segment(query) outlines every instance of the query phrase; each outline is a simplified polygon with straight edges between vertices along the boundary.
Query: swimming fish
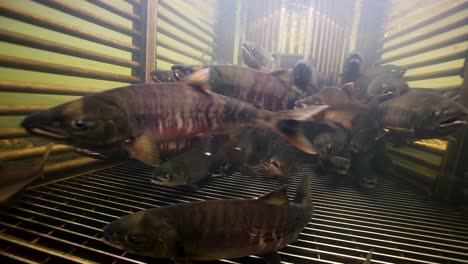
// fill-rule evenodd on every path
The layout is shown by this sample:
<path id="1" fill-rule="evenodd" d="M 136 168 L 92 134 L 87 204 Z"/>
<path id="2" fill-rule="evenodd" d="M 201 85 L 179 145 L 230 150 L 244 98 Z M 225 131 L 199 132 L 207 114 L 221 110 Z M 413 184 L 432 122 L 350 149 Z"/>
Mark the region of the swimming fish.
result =
<path id="1" fill-rule="evenodd" d="M 262 48 L 257 46 L 254 42 L 247 41 L 242 44 L 241 52 L 244 63 L 249 67 L 253 69 L 262 71 L 267 72 L 271 71 L 273 68 L 274 60 L 270 53 Z"/>
<path id="2" fill-rule="evenodd" d="M 248 68 L 231 65 L 213 65 L 195 72 L 189 77 L 193 82 L 203 86 L 209 86 L 213 92 L 219 94 L 237 99 L 254 105 L 257 107 L 272 111 L 278 111 L 292 108 L 295 101 L 301 98 L 302 94 L 298 89 L 292 87 L 291 70 L 280 70 L 268 73 L 255 70 Z"/>
<path id="3" fill-rule="evenodd" d="M 41 159 L 36 165 L 29 165 L 16 166 L 13 168 L 4 168 L 0 169 L 0 205 L 5 206 L 9 206 L 17 200 L 20 196 L 23 190 L 29 186 L 33 181 L 43 176 L 44 172 L 44 168 L 52 149 L 53 144 L 48 144 Z"/>
<path id="4" fill-rule="evenodd" d="M 302 229 L 308 224 L 313 212 L 313 208 L 310 196 L 310 178 L 308 174 L 304 174 L 292 204 L 288 199 L 285 186 L 255 199 L 214 200 L 184 203 L 145 210 L 124 216 L 112 222 L 104 227 L 103 231 L 105 235 L 102 239 L 108 245 L 139 255 L 171 259 L 178 263 L 186 263 L 191 260 L 199 260 L 204 261 L 222 259 L 229 259 L 251 255 L 258 255 L 263 257 L 268 263 L 279 264 L 281 261 L 277 251 L 297 239 Z"/>
<path id="5" fill-rule="evenodd" d="M 174 76 L 174 72 L 172 71 L 154 70 L 156 71 L 151 72 L 150 75 L 152 79 L 155 83 L 160 83 L 175 82 L 179 80 Z"/>
<path id="6" fill-rule="evenodd" d="M 192 185 L 210 177 L 209 171 L 212 158 L 212 154 L 207 149 L 206 151 L 200 142 L 199 142 L 188 150 L 160 164 L 160 166 L 156 167 L 153 172 L 153 176 L 151 182 L 159 185 L 168 186 Z"/>
<path id="7" fill-rule="evenodd" d="M 467 124 L 465 119 L 468 114 L 468 110 L 460 104 L 450 99 L 434 93 L 426 91 L 417 91 L 413 90 L 400 96 L 381 103 L 378 108 L 379 119 L 383 127 L 387 128 L 392 133 L 414 138 L 422 139 L 425 138 L 433 138 L 447 135 L 453 132 L 458 128 Z"/>
<path id="8" fill-rule="evenodd" d="M 328 80 L 320 73 L 318 71 L 315 67 L 311 61 L 304 59 L 297 62 L 292 71 L 292 76 L 293 82 L 297 87 L 303 91 L 308 95 L 312 95 L 320 91 L 324 87 L 331 85 L 329 80 Z"/>
<path id="9" fill-rule="evenodd" d="M 134 158 L 150 165 L 159 165 L 162 144 L 167 144 L 169 149 L 179 149 L 179 142 L 205 134 L 232 134 L 248 127 L 263 127 L 271 129 L 305 152 L 313 153 L 314 149 L 306 139 L 298 128 L 301 121 L 307 120 L 327 108 L 326 106 L 280 112 L 272 112 L 257 108 L 247 103 L 214 93 L 206 86 L 197 86 L 190 80 L 183 79 L 193 86 L 187 85 L 183 82 L 162 84 L 143 84 L 126 86 L 88 95 L 68 103 L 63 104 L 44 111 L 34 113 L 26 117 L 20 124 L 31 133 L 71 145 L 88 149 L 93 147 L 114 146 L 119 143 Z"/>

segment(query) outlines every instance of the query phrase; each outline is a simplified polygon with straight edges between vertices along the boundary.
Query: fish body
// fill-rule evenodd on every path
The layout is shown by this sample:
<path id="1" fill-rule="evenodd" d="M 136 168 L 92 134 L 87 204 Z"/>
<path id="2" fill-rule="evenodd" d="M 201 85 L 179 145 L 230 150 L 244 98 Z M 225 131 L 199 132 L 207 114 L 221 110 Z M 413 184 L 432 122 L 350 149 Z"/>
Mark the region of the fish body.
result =
<path id="1" fill-rule="evenodd" d="M 21 194 L 22 191 L 26 188 L 34 181 L 40 177 L 42 177 L 44 173 L 44 168 L 52 149 L 53 144 L 49 144 L 46 148 L 44 153 L 42 157 L 38 163 L 32 166 L 16 166 L 13 168 L 4 168 L 0 169 L 0 205 L 5 206 L 9 206 L 17 200 Z"/>
<path id="2" fill-rule="evenodd" d="M 296 107 L 302 107 L 314 105 L 328 105 L 333 107 L 337 106 L 358 105 L 362 104 L 356 99 L 356 93 L 354 89 L 354 86 L 351 82 L 340 87 L 326 87 L 322 89 L 316 94 L 294 102 Z"/>
<path id="3" fill-rule="evenodd" d="M 431 138 L 448 135 L 460 127 L 466 124 L 465 118 L 468 113 L 466 108 L 454 101 L 450 99 L 437 94 L 426 91 L 411 91 L 400 96 L 387 101 L 379 105 L 378 110 L 379 118 L 382 126 L 388 129 L 393 133 L 415 138 Z"/>
<path id="4" fill-rule="evenodd" d="M 105 236 L 102 240 L 112 246 L 140 255 L 172 259 L 176 261 L 185 260 L 215 260 L 225 258 L 229 259 L 251 255 L 269 255 L 269 260 L 273 254 L 278 261 L 269 263 L 279 263 L 279 258 L 276 254 L 277 251 L 296 239 L 301 231 L 307 224 L 312 215 L 313 210 L 310 198 L 310 181 L 309 176 L 305 175 L 297 192 L 293 203 L 289 203 L 284 186 L 256 199 L 218 200 L 185 203 L 150 209 L 125 216 L 112 222 L 104 227 Z"/>
<path id="5" fill-rule="evenodd" d="M 123 148 L 128 151 L 131 156 L 148 164 L 153 165 L 159 164 L 160 149 L 159 144 L 167 142 L 175 142 L 192 138 L 202 134 L 229 134 L 248 127 L 263 127 L 272 129 L 276 132 L 285 136 L 290 142 L 307 151 L 313 152 L 310 145 L 297 130 L 299 122 L 322 111 L 326 106 L 305 112 L 294 111 L 275 113 L 260 109 L 241 101 L 213 93 L 201 87 L 189 86 L 181 82 L 168 84 L 149 84 L 133 85 L 114 89 L 86 96 L 71 102 L 63 104 L 48 110 L 31 114 L 22 121 L 22 125 L 30 132 L 72 145 L 84 148 L 91 148 L 95 146 L 122 144 Z"/>
<path id="6" fill-rule="evenodd" d="M 300 94 L 291 88 L 290 79 L 290 70 L 284 70 L 268 73 L 237 66 L 229 65 L 214 65 L 195 73 L 189 77 L 209 86 L 213 92 L 237 99 L 254 105 L 257 107 L 272 111 L 276 111 L 285 110 L 291 107 L 293 102 L 299 98 Z"/>

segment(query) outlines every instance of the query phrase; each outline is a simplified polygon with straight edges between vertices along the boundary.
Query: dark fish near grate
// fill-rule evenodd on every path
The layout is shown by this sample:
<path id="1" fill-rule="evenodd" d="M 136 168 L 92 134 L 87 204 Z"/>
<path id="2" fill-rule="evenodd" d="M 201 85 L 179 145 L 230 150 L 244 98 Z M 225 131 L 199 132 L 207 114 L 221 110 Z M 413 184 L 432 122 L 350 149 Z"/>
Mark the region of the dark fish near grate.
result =
<path id="1" fill-rule="evenodd" d="M 280 259 L 276 251 L 284 247 L 297 238 L 312 216 L 312 203 L 310 199 L 310 176 L 305 173 L 292 204 L 288 200 L 285 187 L 280 188 L 256 199 L 219 200 L 185 203 L 146 210 L 122 217 L 105 226 L 103 241 L 110 245 L 136 254 L 171 259 L 178 263 L 189 260 L 215 260 L 225 258 L 235 258 L 250 255 L 262 255 L 268 263 L 280 264 Z"/>

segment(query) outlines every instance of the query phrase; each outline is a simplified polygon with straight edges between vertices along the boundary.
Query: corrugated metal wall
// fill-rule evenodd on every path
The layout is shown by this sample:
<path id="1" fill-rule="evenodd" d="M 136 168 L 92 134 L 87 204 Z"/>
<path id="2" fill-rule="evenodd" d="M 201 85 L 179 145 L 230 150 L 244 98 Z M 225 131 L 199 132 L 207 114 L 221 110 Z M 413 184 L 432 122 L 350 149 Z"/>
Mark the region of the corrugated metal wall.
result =
<path id="1" fill-rule="evenodd" d="M 405 77 L 412 89 L 434 89 L 452 97 L 457 95 L 463 80 L 461 76 L 465 55 L 468 50 L 468 1 L 464 0 L 424 1 L 414 1 L 392 0 L 385 25 L 383 49 L 379 50 L 381 58 L 376 64 L 385 64 L 389 63 L 407 66 L 409 69 Z M 441 166 L 447 142 L 443 140 L 426 140 L 417 142 L 410 147 L 391 149 L 390 153 L 398 167 L 406 172 L 414 174 L 431 186 L 440 175 Z"/>
<path id="2" fill-rule="evenodd" d="M 157 36 L 156 34 L 157 46 L 156 50 L 157 56 L 157 69 L 168 70 L 174 64 L 180 64 L 180 63 L 197 65 L 210 63 L 213 58 L 213 53 L 215 42 L 215 23 L 217 4 L 217 0 L 199 1 L 165 0 L 159 0 L 159 4 L 157 10 Z"/>
<path id="3" fill-rule="evenodd" d="M 340 74 L 343 59 L 349 48 L 354 6 L 355 1 L 349 0 L 260 0 L 247 2 L 247 26 L 245 40 L 253 41 L 262 47 L 272 52 L 280 52 L 284 54 L 290 54 L 301 55 L 305 58 L 314 59 L 319 71 L 326 75 L 330 73 Z"/>
<path id="4" fill-rule="evenodd" d="M 46 140 L 29 136 L 18 124 L 27 114 L 75 99 L 79 96 L 132 83 L 145 82 L 146 74 L 157 64 L 158 68 L 166 69 L 173 63 L 183 63 L 196 64 L 211 62 L 213 54 L 214 32 L 214 19 L 216 15 L 216 0 L 203 1 L 127 0 L 110 1 L 106 0 L 81 0 L 71 1 L 49 0 L 0 0 L 0 166 L 9 167 L 41 156 L 45 148 Z M 72 152 L 72 147 L 56 144 L 49 164 L 46 168 L 46 172 L 55 172 L 68 168 L 99 163 L 95 160 Z M 147 31 L 151 20 L 156 20 L 157 32 Z M 149 6 L 155 7 L 152 13 L 158 17 L 146 18 Z M 157 61 L 151 54 L 155 49 Z M 146 44 L 152 47 L 146 50 Z"/>
<path id="5" fill-rule="evenodd" d="M 25 115 L 74 99 L 78 96 L 131 83 L 141 82 L 142 63 L 137 59 L 142 50 L 141 41 L 145 34 L 138 29 L 142 21 L 138 11 L 140 1 L 109 1 L 103 0 L 81 1 L 68 1 L 46 0 L 37 1 L 21 0 L 15 1 L 1 0 L 0 5 L 0 100 L 0 161 L 11 167 L 18 160 L 25 162 L 42 155 L 45 148 L 46 141 L 28 135 L 23 129 L 19 128 L 19 123 Z M 96 164 L 94 159 L 71 153 L 72 147 L 56 144 L 47 171 L 52 172 L 73 166 Z"/>

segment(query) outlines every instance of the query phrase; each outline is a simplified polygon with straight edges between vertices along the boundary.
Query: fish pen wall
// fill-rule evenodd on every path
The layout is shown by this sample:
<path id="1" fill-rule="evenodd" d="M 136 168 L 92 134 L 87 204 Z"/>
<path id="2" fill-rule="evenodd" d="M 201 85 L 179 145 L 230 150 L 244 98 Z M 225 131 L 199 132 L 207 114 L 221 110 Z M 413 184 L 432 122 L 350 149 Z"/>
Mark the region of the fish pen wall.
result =
<path id="1" fill-rule="evenodd" d="M 404 76 L 411 91 L 431 91 L 455 100 L 466 107 L 468 103 L 467 61 L 468 43 L 468 0 L 421 1 L 327 0 L 120 0 L 87 0 L 71 1 L 49 0 L 0 0 L 0 174 L 9 175 L 40 163 L 51 141 L 31 134 L 19 125 L 25 116 L 94 93 L 132 84 L 154 83 L 153 71 L 170 72 L 173 65 L 211 65 L 224 64 L 245 66 L 242 57 L 243 42 L 250 41 L 266 51 L 273 62 L 272 71 L 292 68 L 301 59 L 309 60 L 331 85 L 339 86 L 347 54 L 355 50 L 363 54 L 365 70 L 387 64 L 401 65 L 408 69 Z M 152 168 L 135 160 L 105 158 L 96 153 L 67 144 L 54 143 L 41 177 L 33 182 L 14 205 L 0 210 L 0 263 L 167 263 L 162 260 L 139 256 L 110 247 L 100 241 L 104 225 L 124 215 L 145 209 L 173 204 L 215 199 L 238 199 L 258 197 L 280 186 L 288 185 L 288 194 L 292 195 L 304 174 L 311 175 L 311 187 L 314 215 L 297 240 L 279 252 L 284 263 L 468 263 L 468 151 L 465 127 L 449 135 L 433 139 L 414 140 L 404 145 L 394 144 L 386 150 L 397 173 L 381 175 L 375 189 L 356 187 L 349 178 L 323 175 L 308 163 L 292 173 L 289 180 L 251 177 L 237 171 L 228 177 L 217 177 L 193 186 L 166 187 L 150 183 Z M 257 255 L 219 262 L 232 263 L 264 263 Z M 258 174 L 261 169 L 258 164 L 248 164 L 251 170 Z"/>

